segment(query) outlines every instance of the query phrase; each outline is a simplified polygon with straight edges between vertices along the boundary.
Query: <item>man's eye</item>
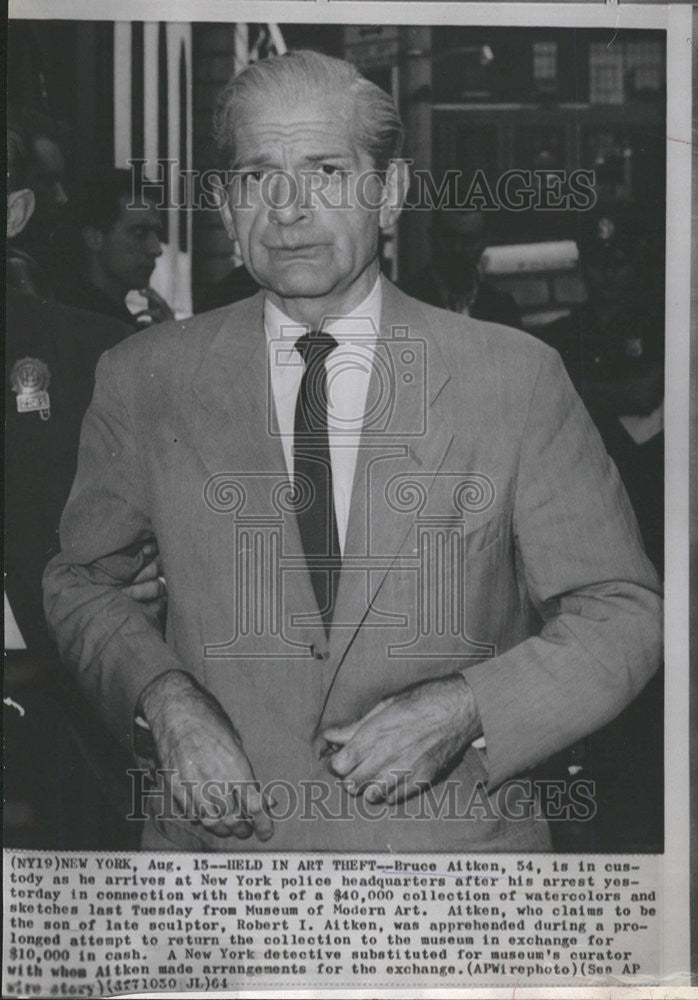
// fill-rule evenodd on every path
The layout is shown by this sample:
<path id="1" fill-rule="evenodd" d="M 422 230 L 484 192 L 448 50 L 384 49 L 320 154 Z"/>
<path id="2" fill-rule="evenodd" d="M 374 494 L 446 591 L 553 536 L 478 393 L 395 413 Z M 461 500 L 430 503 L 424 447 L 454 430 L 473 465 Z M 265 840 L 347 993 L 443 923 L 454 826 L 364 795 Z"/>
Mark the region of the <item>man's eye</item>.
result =
<path id="1" fill-rule="evenodd" d="M 344 169 L 338 165 L 325 163 L 320 165 L 320 169 L 325 175 L 330 176 L 336 176 L 345 173 Z"/>
<path id="2" fill-rule="evenodd" d="M 261 169 L 257 170 L 253 170 L 243 171 L 240 175 L 243 181 L 247 183 L 252 182 L 260 182 L 265 172 Z"/>

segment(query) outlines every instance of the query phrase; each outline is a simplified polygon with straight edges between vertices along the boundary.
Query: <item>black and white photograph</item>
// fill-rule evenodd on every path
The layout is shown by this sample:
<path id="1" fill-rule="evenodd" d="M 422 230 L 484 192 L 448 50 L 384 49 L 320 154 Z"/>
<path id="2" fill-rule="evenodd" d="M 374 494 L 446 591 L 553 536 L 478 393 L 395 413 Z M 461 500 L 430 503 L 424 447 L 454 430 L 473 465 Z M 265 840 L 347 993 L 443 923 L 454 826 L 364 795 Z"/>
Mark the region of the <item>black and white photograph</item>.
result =
<path id="1" fill-rule="evenodd" d="M 689 6 L 613 4 L 235 4 L 99 3 L 92 9 L 22 0 L 11 9 L 7 42 L 7 197 L 5 375 L 4 996 L 98 996 L 258 990 L 422 991 L 541 987 L 690 987 L 688 809 L 688 351 L 692 20 Z"/>

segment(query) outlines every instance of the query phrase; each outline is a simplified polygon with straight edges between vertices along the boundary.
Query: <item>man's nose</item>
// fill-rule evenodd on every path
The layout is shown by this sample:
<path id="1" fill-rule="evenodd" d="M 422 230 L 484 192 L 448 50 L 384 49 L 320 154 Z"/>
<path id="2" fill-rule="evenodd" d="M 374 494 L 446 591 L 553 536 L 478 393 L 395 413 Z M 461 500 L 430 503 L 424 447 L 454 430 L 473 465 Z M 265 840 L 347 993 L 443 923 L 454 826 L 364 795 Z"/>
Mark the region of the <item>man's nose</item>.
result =
<path id="1" fill-rule="evenodd" d="M 301 188 L 301 180 L 297 175 L 284 171 L 279 171 L 272 176 L 267 187 L 269 213 L 268 217 L 271 222 L 286 226 L 291 225 L 308 217 L 309 213 L 309 206 Z"/>
<path id="2" fill-rule="evenodd" d="M 149 238 L 146 249 L 149 256 L 156 258 L 161 256 L 163 252 L 161 242 L 156 234 L 152 233 Z"/>

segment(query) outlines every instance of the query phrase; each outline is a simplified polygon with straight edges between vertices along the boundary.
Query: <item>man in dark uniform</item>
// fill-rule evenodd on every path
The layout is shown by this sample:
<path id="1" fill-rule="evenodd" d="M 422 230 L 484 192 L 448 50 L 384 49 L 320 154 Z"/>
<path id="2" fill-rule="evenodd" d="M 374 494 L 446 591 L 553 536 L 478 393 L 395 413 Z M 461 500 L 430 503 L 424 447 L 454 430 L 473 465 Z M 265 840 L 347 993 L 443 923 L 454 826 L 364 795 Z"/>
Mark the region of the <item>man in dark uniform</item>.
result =
<path id="1" fill-rule="evenodd" d="M 7 747 L 5 785 L 8 801 L 5 816 L 7 842 L 17 846 L 105 847 L 100 826 L 104 804 L 89 786 L 82 746 L 87 740 L 91 770 L 99 771 L 110 755 L 100 728 L 93 725 L 57 662 L 57 652 L 46 627 L 42 604 L 41 577 L 47 562 L 59 548 L 58 523 L 75 474 L 80 426 L 93 392 L 95 367 L 101 354 L 132 332 L 118 321 L 61 305 L 8 285 L 6 289 L 5 619 L 7 654 L 5 726 Z M 35 193 L 30 187 L 32 154 L 20 133 L 8 130 L 7 238 L 11 241 L 22 232 L 34 211 Z M 153 548 L 141 550 L 144 571 L 130 594 L 138 600 L 155 600 L 162 590 Z M 103 770 L 97 782 L 110 781 Z"/>

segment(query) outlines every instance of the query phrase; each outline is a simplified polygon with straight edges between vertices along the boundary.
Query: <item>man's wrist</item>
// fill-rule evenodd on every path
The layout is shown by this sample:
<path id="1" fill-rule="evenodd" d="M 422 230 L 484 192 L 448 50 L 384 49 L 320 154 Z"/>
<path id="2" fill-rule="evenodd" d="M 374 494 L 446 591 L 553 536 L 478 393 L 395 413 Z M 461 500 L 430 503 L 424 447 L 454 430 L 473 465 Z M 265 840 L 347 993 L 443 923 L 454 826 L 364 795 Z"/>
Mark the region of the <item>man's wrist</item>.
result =
<path id="1" fill-rule="evenodd" d="M 458 710 L 467 739 L 468 745 L 483 735 L 483 727 L 474 693 L 462 673 L 456 673 L 452 675 L 454 683 L 454 689 L 458 702 Z"/>
<path id="2" fill-rule="evenodd" d="M 165 704 L 169 699 L 192 689 L 194 684 L 190 675 L 181 670 L 169 670 L 157 676 L 142 691 L 137 704 L 135 714 L 141 717 L 151 726 Z"/>

